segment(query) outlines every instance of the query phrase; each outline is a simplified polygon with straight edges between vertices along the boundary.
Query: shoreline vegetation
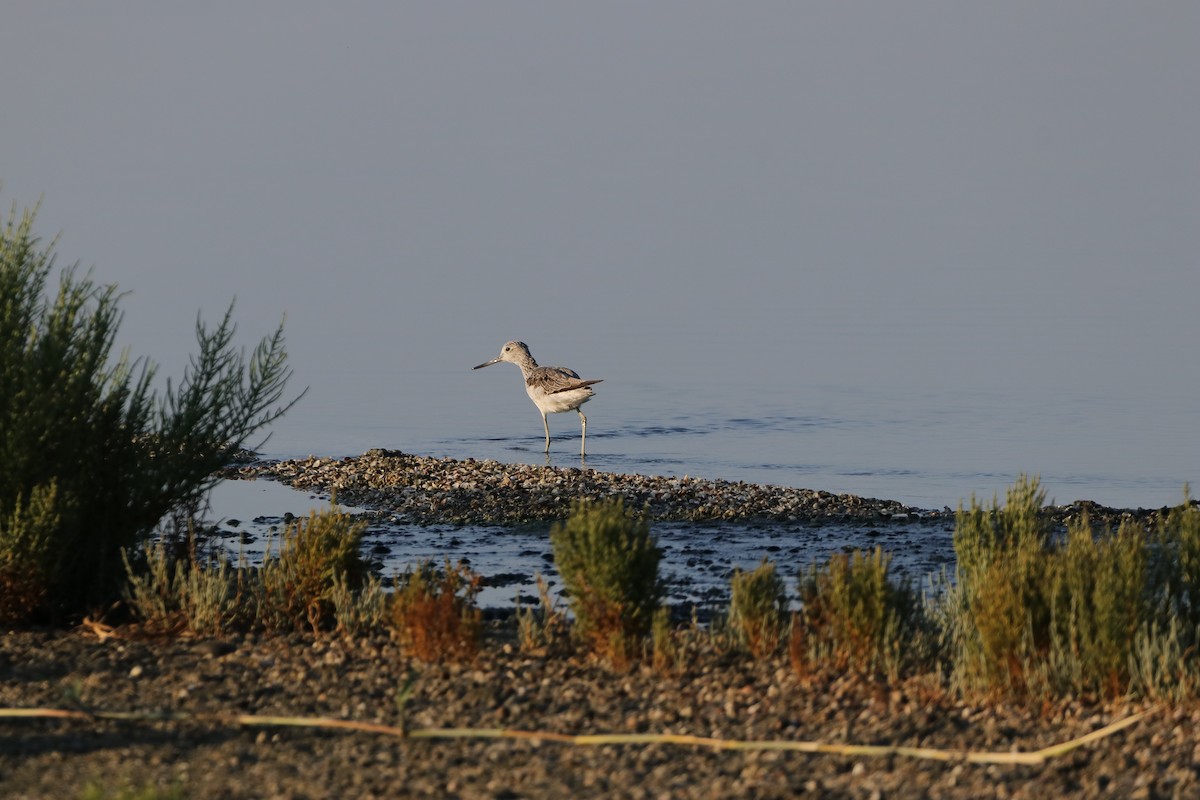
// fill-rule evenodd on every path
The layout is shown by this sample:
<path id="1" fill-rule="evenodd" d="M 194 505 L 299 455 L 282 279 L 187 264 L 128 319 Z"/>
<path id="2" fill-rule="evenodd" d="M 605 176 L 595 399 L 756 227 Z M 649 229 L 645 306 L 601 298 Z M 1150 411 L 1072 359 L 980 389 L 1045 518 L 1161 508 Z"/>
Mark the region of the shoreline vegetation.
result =
<path id="1" fill-rule="evenodd" d="M 905 797 L 994 797 L 1053 791 L 1066 796 L 1182 796 L 1200 788 L 1200 705 L 1196 701 L 1194 570 L 1200 550 L 1200 509 L 1193 500 L 1162 512 L 1113 512 L 1121 527 L 1093 526 L 1086 507 L 1048 507 L 1036 480 L 1020 478 L 1001 503 L 958 509 L 956 519 L 957 580 L 926 598 L 888 572 L 890 556 L 880 550 L 836 555 L 812 566 L 764 564 L 734 576 L 728 613 L 704 626 L 655 612 L 653 518 L 629 509 L 629 494 L 565 496 L 553 468 L 543 478 L 570 512 L 551 527 L 556 563 L 575 574 L 565 608 L 548 603 L 485 623 L 472 600 L 478 577 L 461 565 L 416 564 L 387 596 L 358 556 L 362 522 L 332 508 L 293 521 L 261 568 L 240 568 L 169 536 L 129 563 L 124 608 L 74 629 L 9 631 L 0 643 L 0 784 L 14 796 L 117 797 L 395 795 L 398 781 L 411 792 L 466 797 L 789 795 L 795 793 Z M 371 452 L 362 458 L 391 483 L 381 489 L 350 478 L 360 461 L 314 459 L 279 471 L 333 478 L 320 490 L 397 493 L 418 507 L 435 488 L 453 471 L 479 463 Z M 708 511 L 716 492 L 750 500 L 749 509 L 777 509 L 791 490 L 704 481 L 665 500 L 634 476 L 579 475 L 604 488 L 628 481 L 661 503 L 660 513 Z M 921 511 L 803 491 L 821 515 L 910 515 Z M 800 569 L 799 612 L 791 613 L 777 569 Z M 456 475 L 460 500 L 470 509 L 505 489 L 468 486 Z M 540 469 L 486 463 L 485 470 L 528 477 Z M 278 464 L 231 467 L 263 478 Z M 224 773 L 199 766 L 214 759 L 231 766 Z"/>
<path id="2" fill-rule="evenodd" d="M 559 510 L 549 537 L 567 609 L 540 587 L 541 606 L 514 608 L 522 648 L 591 655 L 620 672 L 645 659 L 666 671 L 680 658 L 679 636 L 723 638 L 725 648 L 763 657 L 784 649 L 800 676 L 831 670 L 893 680 L 929 675 L 958 695 L 1135 697 L 1189 699 L 1200 686 L 1200 671 L 1185 657 L 1196 645 L 1200 621 L 1200 507 L 1192 501 L 1139 518 L 1123 513 L 1118 528 L 1093 522 L 1088 509 L 1068 508 L 1065 524 L 1057 522 L 1036 479 L 1018 478 L 1002 504 L 960 506 L 955 513 L 953 574 L 931 575 L 924 591 L 891 570 L 892 554 L 880 548 L 839 552 L 811 564 L 781 564 L 765 559 L 756 570 L 732 574 L 729 608 L 700 623 L 694 613 L 689 627 L 666 605 L 653 520 L 679 514 L 724 519 L 819 513 L 825 517 L 909 518 L 922 512 L 892 503 L 722 482 L 680 480 L 669 494 L 653 478 L 649 490 L 640 477 L 539 468 L 541 497 L 509 476 L 529 468 L 371 452 L 362 460 L 306 461 L 326 483 L 298 482 L 379 505 L 394 515 L 396 498 L 429 515 L 483 514 L 489 523 L 522 523 Z M 127 613 L 134 630 L 159 635 L 308 631 L 355 637 L 390 632 L 423 662 L 472 660 L 481 649 L 483 612 L 475 600 L 485 577 L 464 564 L 410 563 L 390 593 L 362 555 L 365 520 L 332 506 L 289 523 L 258 567 L 232 563 L 223 550 L 205 546 L 191 521 L 145 548 L 124 553 L 127 582 L 119 614 L 88 618 L 99 625 Z M 789 597 L 778 568 L 798 574 L 797 597 Z M 505 518 L 485 510 L 494 506 L 517 516 Z M 478 468 L 488 471 L 493 483 L 478 480 Z M 431 464 L 455 473 L 437 475 Z"/>

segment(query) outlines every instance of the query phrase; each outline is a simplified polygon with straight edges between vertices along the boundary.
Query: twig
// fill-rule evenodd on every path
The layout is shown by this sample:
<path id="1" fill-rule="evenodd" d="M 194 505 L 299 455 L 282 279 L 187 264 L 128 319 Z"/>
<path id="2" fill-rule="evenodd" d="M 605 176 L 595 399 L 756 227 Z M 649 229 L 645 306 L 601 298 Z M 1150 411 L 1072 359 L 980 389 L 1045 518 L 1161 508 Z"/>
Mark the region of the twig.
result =
<path id="1" fill-rule="evenodd" d="M 102 720 L 142 722 L 206 722 L 251 727 L 291 727 L 347 730 L 411 739 L 500 739 L 553 742 L 576 746 L 669 744 L 725 750 L 753 751 L 782 751 L 863 757 L 903 756 L 916 759 L 991 764 L 1039 765 L 1127 728 L 1151 714 L 1153 710 L 1136 713 L 1078 738 L 1029 752 L 990 752 L 887 745 L 835 744 L 817 741 L 753 740 L 726 739 L 682 734 L 643 733 L 625 734 L 570 734 L 548 731 L 467 727 L 406 729 L 383 724 L 323 717 L 299 717 L 252 715 L 207 714 L 183 712 L 152 712 L 86 711 L 50 708 L 0 709 L 0 719 L 56 718 L 91 721 Z"/>

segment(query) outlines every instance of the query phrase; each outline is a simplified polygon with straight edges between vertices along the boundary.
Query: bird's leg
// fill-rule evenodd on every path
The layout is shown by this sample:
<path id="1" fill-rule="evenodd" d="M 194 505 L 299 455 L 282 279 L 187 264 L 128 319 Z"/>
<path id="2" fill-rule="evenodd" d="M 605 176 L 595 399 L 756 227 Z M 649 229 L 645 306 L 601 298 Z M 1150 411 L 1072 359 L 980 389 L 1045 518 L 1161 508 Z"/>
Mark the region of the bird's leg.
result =
<path id="1" fill-rule="evenodd" d="M 581 438 L 581 457 L 585 455 L 586 439 L 586 428 L 587 420 L 585 415 L 580 410 L 576 409 L 580 417 L 582 433 Z"/>
<path id="2" fill-rule="evenodd" d="M 550 445 L 550 436 L 548 428 L 547 415 L 544 413 L 542 413 L 544 427 L 545 431 L 546 439 L 545 452 L 549 453 Z"/>

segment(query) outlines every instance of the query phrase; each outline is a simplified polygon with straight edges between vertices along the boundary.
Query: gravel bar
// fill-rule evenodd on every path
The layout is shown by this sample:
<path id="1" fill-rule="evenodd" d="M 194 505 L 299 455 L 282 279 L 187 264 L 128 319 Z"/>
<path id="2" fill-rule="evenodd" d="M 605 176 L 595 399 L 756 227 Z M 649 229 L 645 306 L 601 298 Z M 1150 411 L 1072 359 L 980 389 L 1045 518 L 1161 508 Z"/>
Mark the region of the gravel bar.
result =
<path id="1" fill-rule="evenodd" d="M 423 524 L 518 524 L 566 518 L 572 498 L 623 497 L 627 508 L 644 511 L 650 519 L 680 521 L 869 522 L 873 524 L 927 522 L 937 524 L 955 518 L 953 508 L 923 509 L 892 501 L 809 489 L 701 478 L 608 473 L 586 468 L 510 464 L 489 460 L 438 458 L 407 454 L 397 450 L 373 449 L 357 457 L 332 458 L 310 456 L 302 459 L 261 461 L 231 465 L 221 474 L 230 479 L 268 478 L 299 489 L 335 494 L 340 503 L 390 514 L 395 520 Z M 1149 526 L 1168 509 L 1114 509 L 1084 499 L 1065 505 L 1047 507 L 1047 513 L 1060 525 L 1086 512 L 1094 522 L 1111 525 L 1128 518 Z"/>

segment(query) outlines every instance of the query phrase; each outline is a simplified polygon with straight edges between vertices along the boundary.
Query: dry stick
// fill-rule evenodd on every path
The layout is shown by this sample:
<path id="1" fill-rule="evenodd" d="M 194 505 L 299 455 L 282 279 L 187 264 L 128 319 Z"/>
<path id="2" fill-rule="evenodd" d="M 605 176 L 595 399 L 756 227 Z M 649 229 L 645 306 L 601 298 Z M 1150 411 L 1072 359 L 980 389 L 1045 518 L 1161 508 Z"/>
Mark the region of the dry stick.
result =
<path id="1" fill-rule="evenodd" d="M 0 718 L 47 718 L 128 721 L 174 721 L 215 722 L 250 727 L 294 727 L 351 730 L 411 739 L 500 739 L 550 741 L 579 746 L 631 744 L 673 744 L 725 750 L 769 750 L 853 756 L 899 756 L 938 761 L 962 761 L 973 763 L 1039 765 L 1131 726 L 1155 710 L 1139 712 L 1083 736 L 1031 752 L 987 752 L 886 745 L 841 745 L 815 741 L 737 740 L 679 734 L 608 734 L 574 735 L 554 732 L 493 728 L 428 728 L 408 730 L 396 726 L 323 717 L 301 717 L 205 714 L 172 711 L 163 713 L 86 711 L 46 708 L 0 709 Z"/>

